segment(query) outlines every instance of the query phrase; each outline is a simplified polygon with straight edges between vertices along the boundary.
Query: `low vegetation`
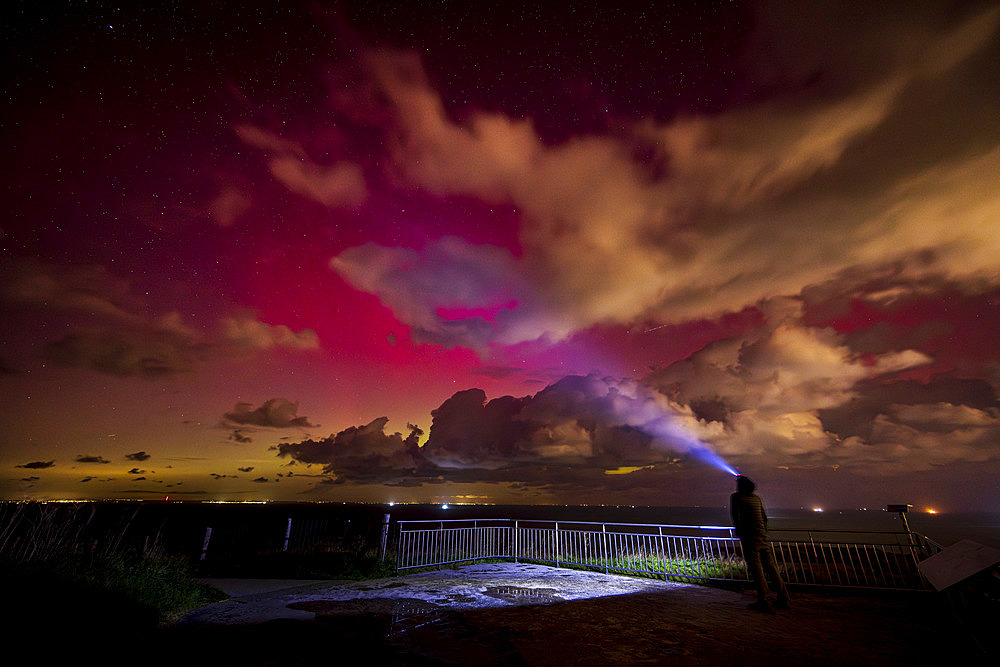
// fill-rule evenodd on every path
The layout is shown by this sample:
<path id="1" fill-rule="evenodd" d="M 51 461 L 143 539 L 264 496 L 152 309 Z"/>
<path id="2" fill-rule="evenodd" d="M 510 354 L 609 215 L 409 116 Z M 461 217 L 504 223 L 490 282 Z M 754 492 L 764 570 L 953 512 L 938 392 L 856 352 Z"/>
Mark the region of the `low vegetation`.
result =
<path id="1" fill-rule="evenodd" d="M 245 555 L 231 555 L 224 557 L 212 557 L 199 564 L 198 571 L 202 576 L 211 577 L 357 580 L 393 576 L 395 572 L 392 554 L 383 560 L 377 548 L 361 545 L 354 548 L 324 548 L 298 549 L 291 551 L 250 552 Z"/>
<path id="2" fill-rule="evenodd" d="M 195 580 L 187 558 L 164 553 L 155 541 L 138 546 L 125 541 L 128 523 L 113 530 L 96 529 L 93 523 L 97 508 L 94 504 L 48 505 L 29 503 L 5 503 L 0 508 L 0 571 L 8 603 L 30 612 L 38 607 L 51 614 L 53 610 L 83 614 L 79 622 L 83 624 L 97 612 L 121 614 L 129 625 L 147 625 L 169 620 L 192 608 L 224 598 L 224 594 Z"/>

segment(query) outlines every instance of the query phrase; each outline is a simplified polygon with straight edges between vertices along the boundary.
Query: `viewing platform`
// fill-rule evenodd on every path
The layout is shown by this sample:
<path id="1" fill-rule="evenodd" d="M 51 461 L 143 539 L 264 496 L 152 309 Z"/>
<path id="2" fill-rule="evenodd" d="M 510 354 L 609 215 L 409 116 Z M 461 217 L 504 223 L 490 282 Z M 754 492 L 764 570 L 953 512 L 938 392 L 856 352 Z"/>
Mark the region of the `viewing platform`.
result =
<path id="1" fill-rule="evenodd" d="M 927 664 L 946 659 L 949 664 L 985 664 L 985 655 L 974 639 L 932 595 L 905 593 L 794 593 L 791 609 L 771 616 L 748 609 L 753 593 L 689 584 L 522 563 L 482 563 L 362 582 L 262 582 L 260 590 L 232 589 L 238 597 L 197 610 L 166 632 L 165 643 L 180 655 L 190 651 L 225 664 L 238 664 L 241 658 L 291 664 L 306 657 L 314 644 L 326 655 L 368 660 L 373 664 L 580 665 L 639 664 L 704 665 Z M 288 584 L 291 588 L 265 590 Z"/>

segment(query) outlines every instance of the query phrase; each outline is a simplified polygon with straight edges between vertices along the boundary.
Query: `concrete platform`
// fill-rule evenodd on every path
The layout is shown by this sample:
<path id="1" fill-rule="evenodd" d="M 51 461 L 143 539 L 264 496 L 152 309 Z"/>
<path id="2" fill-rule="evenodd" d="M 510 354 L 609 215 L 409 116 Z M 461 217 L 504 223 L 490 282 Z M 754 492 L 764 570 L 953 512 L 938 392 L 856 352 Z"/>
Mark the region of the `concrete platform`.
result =
<path id="1" fill-rule="evenodd" d="M 200 608 L 179 620 L 176 624 L 232 624 L 259 623 L 277 619 L 312 620 L 318 615 L 352 615 L 368 613 L 402 615 L 429 614 L 434 612 L 543 604 L 633 593 L 661 591 L 688 585 L 661 581 L 519 563 L 492 563 L 437 570 L 376 580 L 338 582 L 322 581 L 213 579 L 201 580 L 231 595 L 230 599 Z"/>
<path id="2" fill-rule="evenodd" d="M 256 665 L 348 664 L 397 665 L 758 665 L 832 665 L 997 664 L 932 594 L 793 593 L 792 609 L 771 615 L 749 609 L 753 593 L 525 564 L 506 563 L 477 565 L 363 582 L 262 582 L 240 584 L 237 597 L 196 610 L 171 627 L 161 628 L 149 643 L 160 648 L 151 664 Z"/>

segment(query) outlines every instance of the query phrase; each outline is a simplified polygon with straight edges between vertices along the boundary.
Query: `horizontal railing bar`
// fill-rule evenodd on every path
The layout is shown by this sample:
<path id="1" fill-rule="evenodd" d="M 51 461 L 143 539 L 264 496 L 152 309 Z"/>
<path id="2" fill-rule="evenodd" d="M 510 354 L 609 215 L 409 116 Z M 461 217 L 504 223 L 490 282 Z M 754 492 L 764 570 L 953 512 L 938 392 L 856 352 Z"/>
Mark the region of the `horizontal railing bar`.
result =
<path id="1" fill-rule="evenodd" d="M 678 524 L 659 524 L 581 521 L 572 521 L 548 519 L 512 519 L 492 518 L 490 519 L 453 519 L 431 520 L 402 520 L 397 523 L 402 527 L 407 524 L 439 524 L 483 522 L 481 523 L 500 522 L 505 523 L 518 522 L 522 524 L 536 524 L 540 523 L 553 524 L 557 523 L 572 526 L 579 525 L 613 527 L 680 528 L 694 530 L 715 530 L 732 531 L 734 527 L 728 526 Z M 905 531 L 817 528 L 770 528 L 768 533 L 809 533 L 813 534 L 828 533 L 838 533 L 868 535 L 899 535 L 904 536 L 912 534 Z"/>

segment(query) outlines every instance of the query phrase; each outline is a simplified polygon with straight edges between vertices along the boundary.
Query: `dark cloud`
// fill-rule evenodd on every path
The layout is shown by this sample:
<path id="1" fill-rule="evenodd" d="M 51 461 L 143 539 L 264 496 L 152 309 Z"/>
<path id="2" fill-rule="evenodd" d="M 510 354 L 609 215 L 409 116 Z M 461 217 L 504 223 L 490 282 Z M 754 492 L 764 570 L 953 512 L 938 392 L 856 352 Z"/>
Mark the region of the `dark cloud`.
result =
<path id="1" fill-rule="evenodd" d="M 480 388 L 458 392 L 432 412 L 433 421 L 426 445 L 417 447 L 419 432 L 414 431 L 404 440 L 400 434 L 387 435 L 384 431 L 385 417 L 363 427 L 353 427 L 324 440 L 278 445 L 279 456 L 290 456 L 301 462 L 322 464 L 325 472 L 339 480 L 407 486 L 448 482 L 520 482 L 535 486 L 548 486 L 562 479 L 586 478 L 603 482 L 605 470 L 628 466 L 676 466 L 683 453 L 700 446 L 681 426 L 697 420 L 670 404 L 667 398 L 634 381 L 594 376 L 567 376 L 534 396 L 519 398 L 507 396 L 488 401 Z"/>
<path id="2" fill-rule="evenodd" d="M 246 467 L 240 467 L 237 469 L 241 472 L 245 472 L 246 473 L 251 472 L 254 468 L 254 466 L 248 466 Z"/>
<path id="3" fill-rule="evenodd" d="M 876 418 L 890 406 L 950 403 L 984 411 L 1000 407 L 1000 401 L 991 384 L 981 379 L 937 378 L 928 382 L 908 381 L 899 381 L 888 383 L 872 381 L 863 381 L 855 385 L 853 397 L 847 402 L 834 408 L 818 410 L 818 415 L 827 430 L 844 439 L 854 436 L 866 439 L 871 437 Z"/>
<path id="4" fill-rule="evenodd" d="M 21 371 L 12 365 L 7 363 L 4 359 L 0 358 L 0 376 L 9 375 L 15 375 L 21 373 Z"/>
<path id="5" fill-rule="evenodd" d="M 133 461 L 144 461 L 148 460 L 151 456 L 144 451 L 141 451 L 129 454 L 126 454 L 125 459 Z"/>
<path id="6" fill-rule="evenodd" d="M 315 427 L 316 425 L 310 424 L 306 416 L 298 417 L 297 412 L 299 403 L 283 398 L 272 398 L 255 409 L 251 403 L 237 403 L 233 410 L 224 414 L 223 418 L 227 423 L 235 424 L 276 428 L 302 428 Z"/>
<path id="7" fill-rule="evenodd" d="M 260 483 L 266 483 L 270 481 L 268 478 L 264 477 L 259 477 L 255 479 L 254 478 L 253 482 Z"/>
<path id="8" fill-rule="evenodd" d="M 133 481 L 145 481 L 147 478 L 144 476 L 134 477 Z"/>
<path id="9" fill-rule="evenodd" d="M 188 321 L 176 311 L 155 315 L 143 299 L 134 293 L 127 282 L 116 277 L 100 266 L 60 267 L 33 260 L 18 260 L 4 267 L 0 301 L 25 309 L 63 316 L 74 322 L 71 333 L 43 345 L 40 353 L 43 358 L 64 366 L 85 368 L 122 377 L 137 376 L 153 379 L 193 372 L 206 363 L 218 360 L 246 358 L 262 350 L 273 348 L 316 349 L 319 343 L 314 331 L 306 330 L 297 333 L 282 325 L 273 326 L 259 321 L 249 313 L 239 312 L 220 318 L 208 332 Z"/>
<path id="10" fill-rule="evenodd" d="M 26 482 L 33 482 L 37 481 L 41 478 L 37 476 L 28 476 L 30 477 L 21 478 L 20 482 L 21 481 Z"/>
<path id="11" fill-rule="evenodd" d="M 362 427 L 352 427 L 318 441 L 311 439 L 296 443 L 280 443 L 277 447 L 278 457 L 289 457 L 300 462 L 310 464 L 314 463 L 323 464 L 325 473 L 375 483 L 389 475 L 398 475 L 413 471 L 424 464 L 418 445 L 420 429 L 411 426 L 411 433 L 404 439 L 400 433 L 388 434 L 383 431 L 389 419 L 383 416 Z"/>
<path id="12" fill-rule="evenodd" d="M 107 464 L 111 462 L 105 459 L 101 456 L 82 455 L 78 455 L 75 461 L 79 463 L 85 463 L 92 464 L 90 463 Z"/>
<path id="13" fill-rule="evenodd" d="M 14 466 L 18 468 L 35 469 L 44 469 L 53 467 L 55 463 L 55 460 L 51 460 L 47 461 L 37 461 L 31 462 L 24 464 Z"/>
<path id="14" fill-rule="evenodd" d="M 81 483 L 89 482 L 95 479 L 96 478 L 92 476 L 88 476 L 80 480 Z"/>
<path id="15" fill-rule="evenodd" d="M 128 474 L 143 474 L 146 472 L 143 470 L 141 470 L 137 468 L 133 468 L 128 471 Z"/>
<path id="16" fill-rule="evenodd" d="M 217 480 L 221 479 L 230 478 L 236 478 L 239 476 L 233 475 L 222 474 L 214 473 L 209 473 L 213 478 Z"/>
<path id="17" fill-rule="evenodd" d="M 134 331 L 114 329 L 91 329 L 71 334 L 59 340 L 47 344 L 42 351 L 43 358 L 64 366 L 88 368 L 103 373 L 120 376 L 138 376 L 153 379 L 192 371 L 198 362 L 197 350 L 188 348 L 181 344 L 176 333 L 165 331 Z"/>
<path id="18" fill-rule="evenodd" d="M 252 437 L 245 435 L 244 431 L 238 429 L 234 429 L 232 433 L 229 435 L 228 439 L 236 442 L 242 444 L 252 442 Z"/>

